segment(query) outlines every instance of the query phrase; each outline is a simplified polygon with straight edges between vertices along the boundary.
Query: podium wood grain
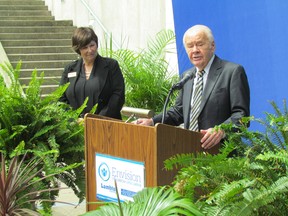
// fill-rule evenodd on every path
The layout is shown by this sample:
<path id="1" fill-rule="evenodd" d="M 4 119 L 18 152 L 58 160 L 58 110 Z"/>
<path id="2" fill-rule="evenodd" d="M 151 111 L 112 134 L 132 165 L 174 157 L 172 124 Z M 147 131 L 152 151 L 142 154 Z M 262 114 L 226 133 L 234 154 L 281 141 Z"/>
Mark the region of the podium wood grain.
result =
<path id="1" fill-rule="evenodd" d="M 95 209 L 100 205 L 96 204 L 88 204 L 92 202 L 100 202 L 96 198 L 96 186 L 95 154 L 99 153 L 135 161 L 144 162 L 145 170 L 145 187 L 151 187 L 171 184 L 177 171 L 168 171 L 164 170 L 164 161 L 172 156 L 177 154 L 199 152 L 203 151 L 200 145 L 201 134 L 199 133 L 175 127 L 162 124 L 158 124 L 154 127 L 137 125 L 103 117 L 91 114 L 87 114 L 85 117 L 85 150 L 86 172 L 86 198 L 87 206 L 86 210 L 90 211 Z M 209 153 L 217 153 L 219 149 L 214 149 Z"/>

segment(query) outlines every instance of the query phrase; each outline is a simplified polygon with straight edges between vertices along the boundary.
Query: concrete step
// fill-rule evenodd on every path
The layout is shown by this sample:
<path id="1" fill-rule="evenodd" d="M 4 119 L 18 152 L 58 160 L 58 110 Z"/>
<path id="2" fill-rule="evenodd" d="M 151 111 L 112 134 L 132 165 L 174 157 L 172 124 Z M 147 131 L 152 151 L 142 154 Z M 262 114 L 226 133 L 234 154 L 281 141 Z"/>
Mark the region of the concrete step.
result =
<path id="1" fill-rule="evenodd" d="M 0 4 L 3 2 L 12 2 L 10 3 L 15 2 L 16 3 L 21 1 L 22 2 L 28 3 L 29 4 L 31 2 L 35 2 L 35 1 L 39 2 L 43 2 L 43 0 L 0 0 Z"/>
<path id="2" fill-rule="evenodd" d="M 23 20 L 1 20 L 0 25 L 1 26 L 7 26 L 11 27 L 16 26 L 72 26 L 73 24 L 74 23 L 70 20 L 59 21 L 51 20 L 27 20 L 29 21 Z M 0 12 L 1 14 L 1 10 Z"/>
<path id="3" fill-rule="evenodd" d="M 52 77 L 43 77 L 43 83 L 41 84 L 46 85 L 53 85 L 53 88 L 56 84 L 58 87 L 61 77 L 62 76 L 56 76 L 58 77 L 54 76 L 55 77 L 51 76 Z M 19 80 L 21 85 L 27 85 L 25 86 L 29 85 L 29 84 L 31 80 L 31 76 L 29 77 L 25 77 L 19 78 Z M 40 76 L 40 73 L 39 74 Z"/>
<path id="4" fill-rule="evenodd" d="M 57 89 L 59 86 L 60 85 L 57 84 L 53 85 L 41 85 L 41 95 L 45 95 L 49 94 Z M 24 86 L 23 89 L 25 90 L 27 87 Z"/>
<path id="5" fill-rule="evenodd" d="M 21 68 L 24 69 L 37 69 L 37 71 L 42 68 L 64 68 L 67 64 L 71 62 L 70 60 L 53 60 L 49 61 L 22 61 L 22 65 Z M 18 61 L 10 61 L 11 65 L 15 67 L 17 65 Z"/>
<path id="6" fill-rule="evenodd" d="M 8 2 L 6 1 L 13 2 L 18 2 L 21 0 L 4 0 L 0 0 L 0 2 Z M 42 0 L 22 0 L 21 1 L 25 2 L 30 3 L 28 2 L 34 1 L 38 1 L 42 2 Z"/>
<path id="7" fill-rule="evenodd" d="M 23 46 L 71 46 L 71 40 L 69 39 L 32 39 L 14 40 L 2 40 L 1 38 L 1 42 L 4 47 Z"/>
<path id="8" fill-rule="evenodd" d="M 8 2 L 6 1 L 11 2 L 19 2 L 20 0 L 0 0 L 0 2 Z M 32 1 L 38 1 L 42 2 L 42 0 L 21 0 L 23 2 L 27 2 L 28 3 Z"/>
<path id="9" fill-rule="evenodd" d="M 24 20 L 22 21 L 27 20 L 54 20 L 54 17 L 52 16 L 2 16 L 2 14 L 0 14 L 0 20 L 4 20 L 2 21 L 9 20 Z"/>
<path id="10" fill-rule="evenodd" d="M 37 70 L 38 74 L 42 72 L 44 73 L 44 79 L 41 87 L 42 95 L 46 95 L 56 90 L 59 86 L 59 82 L 65 66 L 72 61 L 77 59 L 78 55 L 71 49 L 71 38 L 72 34 L 75 29 L 71 20 L 57 21 L 54 18 L 43 0 L 0 0 L 0 40 L 11 64 L 14 68 L 21 60 L 21 71 L 19 80 L 22 85 L 28 85 L 31 80 L 31 76 L 33 71 Z"/>
<path id="11" fill-rule="evenodd" d="M 40 0 L 23 0 L 25 1 L 21 0 L 22 1 L 18 0 L 1 0 L 0 2 L 0 6 L 3 5 L 27 5 L 25 4 L 29 3 L 29 5 L 45 5 L 45 2 Z"/>
<path id="12" fill-rule="evenodd" d="M 4 5 L 0 4 L 0 13 L 3 9 L 3 11 L 8 10 L 17 10 L 15 11 L 20 10 L 26 11 L 33 10 L 48 10 L 48 6 L 44 5 L 46 4 L 36 5 L 31 5 L 27 4 L 19 5 L 12 4 L 12 3 L 11 1 L 11 5 Z"/>
<path id="13" fill-rule="evenodd" d="M 8 59 L 11 61 L 21 61 L 19 60 L 25 61 L 29 61 L 33 59 L 35 61 L 41 61 L 48 60 L 46 61 L 57 60 L 68 60 L 72 61 L 78 59 L 78 54 L 74 53 L 70 52 L 72 53 L 49 53 L 51 54 L 40 53 L 30 54 L 32 53 L 26 54 L 12 54 L 8 55 Z"/>
<path id="14" fill-rule="evenodd" d="M 64 26 L 66 27 L 60 26 L 43 26 L 39 25 L 41 26 L 27 27 L 28 26 L 14 27 L 0 26 L 0 33 L 36 33 L 34 34 L 43 33 L 66 33 L 64 32 L 69 33 L 72 35 L 73 30 L 77 27 L 71 26 Z"/>
<path id="15" fill-rule="evenodd" d="M 61 39 L 63 38 L 68 39 L 68 38 L 71 40 L 70 38 L 72 37 L 72 32 L 69 32 L 65 33 L 36 33 L 38 34 L 32 33 L 16 33 L 18 34 L 12 33 L 0 33 L 0 40 L 5 40 L 9 39 L 13 40 L 22 39 L 47 39 L 45 38 L 54 39 Z"/>
<path id="16" fill-rule="evenodd" d="M 41 92 L 42 96 L 43 94 L 45 95 L 49 94 L 54 91 L 59 87 L 59 84 L 54 84 L 56 85 L 41 85 Z"/>
<path id="17" fill-rule="evenodd" d="M 47 10 L 9 10 L 11 9 L 3 10 L 4 9 L 0 10 L 1 17 L 2 16 L 35 16 L 33 15 L 38 16 L 48 16 L 50 15 L 51 17 L 51 12 Z"/>
<path id="18" fill-rule="evenodd" d="M 71 52 L 71 46 L 45 46 L 41 47 L 37 46 L 33 47 L 27 47 L 24 46 L 20 47 L 4 47 L 5 50 L 8 55 L 13 53 L 14 54 L 20 54 L 37 53 L 60 53 L 62 52 L 67 53 Z"/>
<path id="19" fill-rule="evenodd" d="M 40 68 L 42 69 L 37 69 L 38 74 L 41 74 L 39 73 L 44 72 L 45 77 L 50 77 L 61 76 L 64 70 L 64 68 Z M 21 77 L 31 77 L 32 73 L 35 69 L 22 69 L 21 67 Z"/>

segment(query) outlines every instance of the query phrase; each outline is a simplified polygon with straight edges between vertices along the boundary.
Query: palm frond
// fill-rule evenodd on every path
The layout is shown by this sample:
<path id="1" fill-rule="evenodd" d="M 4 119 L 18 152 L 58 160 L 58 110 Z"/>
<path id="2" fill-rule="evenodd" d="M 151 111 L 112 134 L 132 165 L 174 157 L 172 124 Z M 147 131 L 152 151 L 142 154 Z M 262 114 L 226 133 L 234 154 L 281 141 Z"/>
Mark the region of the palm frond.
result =
<path id="1" fill-rule="evenodd" d="M 204 216 L 192 202 L 188 199 L 182 197 L 171 188 L 162 187 L 156 187 L 154 188 L 146 188 L 136 194 L 133 198 L 134 201 L 129 201 L 121 203 L 124 215 L 133 215 L 152 216 L 187 215 L 191 216 L 195 215 L 200 216 Z M 83 214 L 83 216 L 88 216 L 105 215 L 116 216 L 120 215 L 119 206 L 115 203 L 109 203 L 108 205 L 102 206 L 97 210 L 93 211 Z"/>
<path id="2" fill-rule="evenodd" d="M 127 106 L 154 110 L 156 113 L 162 111 L 163 105 L 170 88 L 171 88 L 172 84 L 178 81 L 178 76 L 168 68 L 169 64 L 165 58 L 166 54 L 173 51 L 170 47 L 170 45 L 175 43 L 175 36 L 173 31 L 169 30 L 163 30 L 158 33 L 154 40 L 150 39 L 147 45 L 147 49 L 142 49 L 138 51 L 134 51 L 122 48 L 115 51 L 111 50 L 100 50 L 100 53 L 107 54 L 111 57 L 115 58 L 119 63 L 125 79 L 125 105 Z M 176 95 L 172 95 L 170 105 L 172 104 L 176 97 Z"/>

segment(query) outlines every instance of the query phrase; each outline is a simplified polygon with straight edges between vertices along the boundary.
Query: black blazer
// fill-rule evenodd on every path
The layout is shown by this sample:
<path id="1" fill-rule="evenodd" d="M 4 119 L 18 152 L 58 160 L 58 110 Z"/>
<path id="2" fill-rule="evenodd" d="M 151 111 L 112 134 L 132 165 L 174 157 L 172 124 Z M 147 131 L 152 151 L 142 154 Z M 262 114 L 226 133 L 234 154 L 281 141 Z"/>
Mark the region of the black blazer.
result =
<path id="1" fill-rule="evenodd" d="M 199 129 L 207 129 L 223 123 L 229 123 L 231 122 L 236 125 L 239 125 L 239 121 L 242 117 L 250 115 L 250 91 L 247 77 L 244 68 L 240 65 L 222 60 L 216 56 L 215 57 L 211 66 L 203 93 L 203 95 L 200 107 L 200 113 L 198 119 Z M 168 110 L 165 119 L 165 123 L 168 124 L 178 126 L 184 122 L 184 128 L 188 129 L 189 126 L 192 93 L 193 89 L 193 83 L 196 71 L 195 67 L 183 72 L 183 76 L 187 73 L 193 74 L 193 78 L 187 82 L 179 93 L 175 105 Z M 154 124 L 161 122 L 162 118 L 162 114 L 153 117 Z"/>
<path id="2" fill-rule="evenodd" d="M 86 97 L 88 96 L 88 101 L 87 106 L 83 114 L 89 112 L 96 103 L 97 105 L 97 109 L 95 113 L 96 114 L 113 118 L 121 119 L 121 114 L 120 112 L 125 101 L 125 90 L 124 79 L 122 73 L 116 60 L 109 58 L 100 57 L 99 53 L 95 60 L 93 68 L 88 82 L 84 82 L 84 79 L 79 79 L 82 70 L 83 60 L 82 58 L 71 63 L 66 66 L 63 73 L 61 78 L 60 85 L 63 85 L 69 82 L 70 83 L 65 93 L 60 99 L 60 101 L 68 103 L 74 109 L 79 108 L 83 103 Z"/>

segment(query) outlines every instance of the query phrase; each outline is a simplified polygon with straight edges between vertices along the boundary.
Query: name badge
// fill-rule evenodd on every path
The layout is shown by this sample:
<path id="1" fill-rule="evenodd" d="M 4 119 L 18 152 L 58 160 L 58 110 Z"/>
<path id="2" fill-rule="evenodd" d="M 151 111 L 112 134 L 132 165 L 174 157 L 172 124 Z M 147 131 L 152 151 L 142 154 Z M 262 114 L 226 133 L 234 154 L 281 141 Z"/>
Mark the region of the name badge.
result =
<path id="1" fill-rule="evenodd" d="M 76 72 L 69 72 L 68 74 L 68 78 L 75 77 L 76 77 Z"/>

